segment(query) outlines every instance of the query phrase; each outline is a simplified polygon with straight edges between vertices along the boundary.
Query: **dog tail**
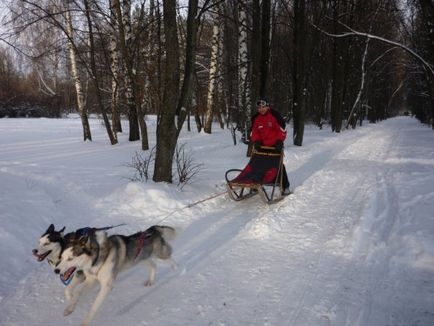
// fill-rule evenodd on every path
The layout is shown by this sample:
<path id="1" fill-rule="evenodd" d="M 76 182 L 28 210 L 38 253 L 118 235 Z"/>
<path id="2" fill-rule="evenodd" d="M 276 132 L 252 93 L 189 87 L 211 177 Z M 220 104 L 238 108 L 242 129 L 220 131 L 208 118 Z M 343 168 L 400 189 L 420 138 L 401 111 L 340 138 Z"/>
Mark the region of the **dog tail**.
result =
<path id="1" fill-rule="evenodd" d="M 167 241 L 170 241 L 176 238 L 176 236 L 177 232 L 176 232 L 175 228 L 168 226 L 155 225 L 154 227 L 157 231 L 161 233 L 162 237 Z"/>

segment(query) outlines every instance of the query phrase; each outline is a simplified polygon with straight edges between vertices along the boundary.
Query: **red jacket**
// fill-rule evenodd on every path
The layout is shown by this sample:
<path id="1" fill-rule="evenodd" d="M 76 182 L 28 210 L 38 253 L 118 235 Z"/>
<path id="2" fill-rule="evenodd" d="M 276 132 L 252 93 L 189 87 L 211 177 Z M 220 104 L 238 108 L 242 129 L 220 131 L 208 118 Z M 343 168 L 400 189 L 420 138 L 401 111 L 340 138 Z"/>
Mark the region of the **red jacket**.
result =
<path id="1" fill-rule="evenodd" d="M 261 141 L 263 146 L 274 146 L 277 140 L 284 142 L 286 136 L 285 123 L 283 119 L 278 112 L 271 109 L 268 109 L 266 113 L 262 115 L 258 113 L 253 118 L 251 138 L 251 142 Z"/>

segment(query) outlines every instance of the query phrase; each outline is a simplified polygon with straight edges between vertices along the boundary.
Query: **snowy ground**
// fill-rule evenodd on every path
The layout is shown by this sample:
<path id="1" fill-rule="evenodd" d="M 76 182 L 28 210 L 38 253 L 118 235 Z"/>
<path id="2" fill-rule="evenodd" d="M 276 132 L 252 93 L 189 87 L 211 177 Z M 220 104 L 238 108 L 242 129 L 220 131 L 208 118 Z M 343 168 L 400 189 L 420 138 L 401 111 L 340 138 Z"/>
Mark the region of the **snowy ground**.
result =
<path id="1" fill-rule="evenodd" d="M 177 227 L 181 231 L 174 243 L 174 257 L 180 267 L 175 272 L 165 265 L 158 265 L 157 285 L 145 289 L 146 270 L 138 267 L 121 275 L 94 320 L 93 325 L 301 325 L 370 325 L 434 325 L 434 132 L 411 118 L 401 117 L 335 135 L 326 129 L 306 128 L 304 147 L 295 147 L 287 140 L 285 161 L 294 194 L 275 205 L 267 206 L 254 197 L 241 202 L 230 201 L 227 195 L 221 195 L 192 207 L 188 205 L 224 191 L 224 172 L 230 168 L 241 168 L 246 164 L 245 145 L 233 146 L 229 131 L 217 129 L 210 135 L 184 132 L 180 139 L 192 152 L 198 163 L 204 163 L 204 168 L 194 184 L 188 185 L 181 191 L 173 185 L 129 182 L 133 171 L 126 166 L 140 146 L 138 142 L 128 143 L 126 135 L 121 135 L 119 145 L 110 146 L 100 121 L 92 120 L 93 142 L 83 143 L 79 119 L 0 119 L 0 325 L 79 325 L 96 294 L 96 289 L 84 296 L 72 316 L 62 317 L 65 304 L 62 284 L 46 263 L 37 263 L 31 253 L 39 237 L 51 223 L 71 231 L 84 226 L 101 226 L 128 223 L 112 232 L 129 234 L 158 223 Z M 153 147 L 155 125 L 151 119 L 148 126 Z"/>

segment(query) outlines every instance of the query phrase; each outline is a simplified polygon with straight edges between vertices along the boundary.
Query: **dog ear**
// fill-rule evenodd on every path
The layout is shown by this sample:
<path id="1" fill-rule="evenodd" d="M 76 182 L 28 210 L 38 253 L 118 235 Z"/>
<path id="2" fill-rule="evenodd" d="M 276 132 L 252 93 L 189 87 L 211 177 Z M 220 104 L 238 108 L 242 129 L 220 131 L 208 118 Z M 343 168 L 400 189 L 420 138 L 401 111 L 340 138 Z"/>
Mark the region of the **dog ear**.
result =
<path id="1" fill-rule="evenodd" d="M 50 224 L 50 225 L 47 230 L 46 233 L 50 233 L 55 231 L 55 229 L 54 224 Z"/>
<path id="2" fill-rule="evenodd" d="M 59 229 L 59 234 L 60 232 L 63 237 L 63 233 L 65 229 L 65 225 L 60 231 Z"/>

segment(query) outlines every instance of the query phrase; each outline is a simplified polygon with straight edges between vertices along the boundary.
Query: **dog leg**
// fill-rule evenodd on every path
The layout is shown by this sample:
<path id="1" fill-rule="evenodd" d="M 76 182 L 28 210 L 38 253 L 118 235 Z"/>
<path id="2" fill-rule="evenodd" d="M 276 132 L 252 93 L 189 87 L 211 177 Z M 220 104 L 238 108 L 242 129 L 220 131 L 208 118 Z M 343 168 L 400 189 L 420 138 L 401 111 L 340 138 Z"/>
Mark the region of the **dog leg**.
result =
<path id="1" fill-rule="evenodd" d="M 105 282 L 101 283 L 101 287 L 95 300 L 93 304 L 92 305 L 91 309 L 82 324 L 82 326 L 87 326 L 94 317 L 96 313 L 100 307 L 105 298 L 112 288 L 113 283 L 113 279 L 110 279 Z"/>
<path id="2" fill-rule="evenodd" d="M 175 271 L 176 271 L 178 267 L 178 266 L 175 260 L 171 258 L 166 258 L 168 259 L 161 259 L 157 261 L 165 264 L 168 264 L 174 272 Z"/>
<path id="3" fill-rule="evenodd" d="M 75 309 L 77 303 L 81 294 L 91 288 L 94 283 L 95 279 L 93 278 L 87 277 L 83 283 L 83 285 L 76 291 L 75 292 L 71 291 L 71 298 L 70 298 L 67 306 L 64 310 L 64 316 L 67 316 L 71 314 Z"/>
<path id="4" fill-rule="evenodd" d="M 156 266 L 155 262 L 151 259 L 147 259 L 146 263 L 149 269 L 149 277 L 147 281 L 145 282 L 145 286 L 151 286 L 155 284 Z"/>

